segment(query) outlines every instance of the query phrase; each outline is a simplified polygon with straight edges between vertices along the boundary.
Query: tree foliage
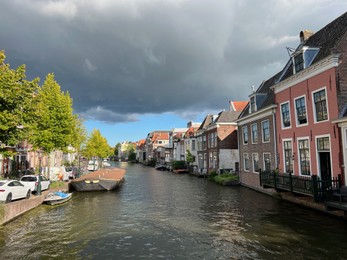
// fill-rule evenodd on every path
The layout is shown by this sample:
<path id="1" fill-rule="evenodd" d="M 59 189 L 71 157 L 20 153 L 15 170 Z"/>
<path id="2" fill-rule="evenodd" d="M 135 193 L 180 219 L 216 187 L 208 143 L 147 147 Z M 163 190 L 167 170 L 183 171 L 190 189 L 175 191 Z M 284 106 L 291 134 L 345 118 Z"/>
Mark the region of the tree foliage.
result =
<path id="1" fill-rule="evenodd" d="M 25 64 L 15 69 L 11 69 L 9 64 L 4 63 L 6 57 L 4 51 L 0 51 L 0 142 L 5 145 L 12 146 L 16 145 L 20 141 L 26 138 L 31 128 L 34 119 L 33 115 L 36 105 L 36 99 L 35 94 L 39 88 L 38 83 L 39 79 L 37 78 L 31 81 L 26 80 L 26 71 Z"/>
<path id="2" fill-rule="evenodd" d="M 82 150 L 82 148 L 85 143 L 87 139 L 87 133 L 82 121 L 76 114 L 74 117 L 74 120 L 72 124 L 73 131 L 71 137 L 70 143 L 75 149 L 76 147 L 77 152 L 81 152 Z"/>
<path id="3" fill-rule="evenodd" d="M 194 157 L 188 149 L 186 152 L 187 153 L 186 157 L 186 161 L 188 165 L 189 165 L 195 161 L 195 155 Z"/>
<path id="4" fill-rule="evenodd" d="M 117 143 L 114 149 L 114 155 L 117 156 L 118 156 L 119 150 L 121 146 L 121 143 Z"/>
<path id="5" fill-rule="evenodd" d="M 42 86 L 39 90 L 37 96 L 37 107 L 35 115 L 35 122 L 33 130 L 30 136 L 30 140 L 34 147 L 35 148 L 41 148 L 47 154 L 55 150 L 61 150 L 65 151 L 75 135 L 74 131 L 77 124 L 76 122 L 76 118 L 73 114 L 72 101 L 68 92 L 62 92 L 59 84 L 54 80 L 54 74 L 48 74 Z"/>
<path id="6" fill-rule="evenodd" d="M 86 144 L 83 150 L 83 155 L 88 158 L 98 157 L 99 158 L 104 158 L 108 156 L 109 155 L 110 147 L 107 142 L 106 138 L 102 136 L 99 130 L 94 129 L 91 134 L 89 138 L 87 139 Z"/>

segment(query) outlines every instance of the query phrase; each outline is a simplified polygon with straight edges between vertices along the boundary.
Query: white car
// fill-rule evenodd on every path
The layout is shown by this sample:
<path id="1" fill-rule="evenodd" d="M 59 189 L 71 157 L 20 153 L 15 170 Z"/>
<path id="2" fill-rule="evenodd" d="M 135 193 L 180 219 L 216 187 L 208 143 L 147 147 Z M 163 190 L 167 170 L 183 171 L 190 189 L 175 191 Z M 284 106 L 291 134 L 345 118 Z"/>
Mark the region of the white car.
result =
<path id="1" fill-rule="evenodd" d="M 3 201 L 7 203 L 11 202 L 13 200 L 24 198 L 29 198 L 31 194 L 31 190 L 29 187 L 25 186 L 18 181 L 16 180 L 0 180 L 0 201 Z"/>
<path id="2" fill-rule="evenodd" d="M 38 175 L 23 175 L 25 176 L 21 177 L 20 182 L 24 185 L 30 188 L 32 192 L 37 192 L 38 182 Z M 49 189 L 50 184 L 50 180 L 49 180 L 45 177 L 41 175 L 40 177 L 41 183 L 41 191 Z"/>

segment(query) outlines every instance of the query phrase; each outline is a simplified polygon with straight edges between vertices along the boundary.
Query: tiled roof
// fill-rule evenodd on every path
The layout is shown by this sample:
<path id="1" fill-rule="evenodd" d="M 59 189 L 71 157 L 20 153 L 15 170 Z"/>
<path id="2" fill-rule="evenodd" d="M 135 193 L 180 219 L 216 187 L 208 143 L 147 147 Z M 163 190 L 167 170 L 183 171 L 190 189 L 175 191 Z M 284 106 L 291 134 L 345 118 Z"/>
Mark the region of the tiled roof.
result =
<path id="1" fill-rule="evenodd" d="M 230 110 L 234 111 L 238 111 L 240 112 L 247 106 L 248 102 L 249 101 L 229 101 L 230 105 Z"/>
<path id="2" fill-rule="evenodd" d="M 213 123 L 213 115 L 208 114 L 203 121 L 200 126 L 198 130 L 202 130 L 206 128 L 207 126 L 211 124 L 212 121 Z"/>
<path id="3" fill-rule="evenodd" d="M 221 112 L 220 112 L 216 120 L 215 119 L 215 123 L 229 123 L 236 122 L 241 112 L 239 111 L 223 111 Z"/>
<path id="4" fill-rule="evenodd" d="M 315 47 L 320 49 L 317 55 L 312 62 L 311 65 L 325 58 L 331 54 L 339 43 L 343 37 L 347 32 L 347 12 L 342 15 L 327 25 L 307 39 L 304 43 L 299 45 L 297 49 L 298 50 L 304 46 L 312 47 L 315 48 Z M 281 81 L 293 75 L 293 65 L 290 58 L 288 69 L 285 72 L 281 79 Z"/>
<path id="5" fill-rule="evenodd" d="M 167 131 L 163 132 L 154 132 L 153 136 L 152 137 L 152 142 L 155 142 L 157 140 L 169 140 L 169 132 Z"/>
<path id="6" fill-rule="evenodd" d="M 194 134 L 197 130 L 199 128 L 195 127 L 191 127 L 185 132 L 185 136 L 188 137 L 190 137 L 194 135 Z"/>

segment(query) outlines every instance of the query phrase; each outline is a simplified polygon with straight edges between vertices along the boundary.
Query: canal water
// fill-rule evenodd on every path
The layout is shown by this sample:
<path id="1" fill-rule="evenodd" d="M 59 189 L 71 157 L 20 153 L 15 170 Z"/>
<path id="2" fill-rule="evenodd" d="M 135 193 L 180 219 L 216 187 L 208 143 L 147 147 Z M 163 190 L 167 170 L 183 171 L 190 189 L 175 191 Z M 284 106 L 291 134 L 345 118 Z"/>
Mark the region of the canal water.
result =
<path id="1" fill-rule="evenodd" d="M 223 187 L 204 179 L 162 171 L 136 164 L 117 163 L 118 167 L 127 168 L 126 181 L 118 191 L 108 192 L 74 193 L 72 200 L 66 204 L 54 207 L 43 205 L 35 209 L 0 228 L 0 259 L 139 259 L 148 258 L 173 259 L 347 259 L 347 222 L 284 202 L 243 187 Z"/>

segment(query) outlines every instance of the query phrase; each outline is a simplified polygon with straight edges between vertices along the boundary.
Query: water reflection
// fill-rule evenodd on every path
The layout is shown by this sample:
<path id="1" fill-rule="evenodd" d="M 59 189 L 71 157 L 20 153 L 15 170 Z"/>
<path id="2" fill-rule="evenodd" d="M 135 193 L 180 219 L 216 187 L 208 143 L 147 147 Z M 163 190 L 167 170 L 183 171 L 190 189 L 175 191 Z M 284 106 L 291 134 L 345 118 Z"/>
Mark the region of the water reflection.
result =
<path id="1" fill-rule="evenodd" d="M 276 259 L 280 258 L 303 259 L 343 259 L 347 254 L 345 245 L 347 241 L 345 222 L 285 203 L 243 187 L 221 187 L 204 179 L 158 171 L 151 168 L 123 163 L 118 165 L 127 168 L 126 181 L 121 189 L 114 192 L 75 193 L 72 200 L 63 206 L 55 207 L 42 206 L 30 212 L 0 229 L 0 259 L 25 258 L 29 259 L 42 258 L 87 259 L 159 258 L 168 259 Z"/>

